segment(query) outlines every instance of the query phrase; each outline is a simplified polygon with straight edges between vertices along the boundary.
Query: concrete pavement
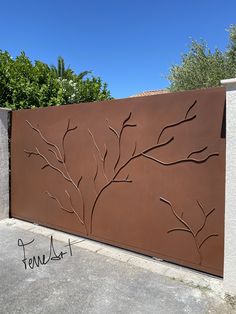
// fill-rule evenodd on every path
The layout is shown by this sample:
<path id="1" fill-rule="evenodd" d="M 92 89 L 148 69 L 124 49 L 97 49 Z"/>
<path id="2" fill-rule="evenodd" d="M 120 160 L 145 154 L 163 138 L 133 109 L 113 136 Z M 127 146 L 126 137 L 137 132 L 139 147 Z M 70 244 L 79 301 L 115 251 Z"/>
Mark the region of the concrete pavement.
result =
<path id="1" fill-rule="evenodd" d="M 117 313 L 146 314 L 158 313 L 173 314 L 189 313 L 193 314 L 218 313 L 236 313 L 236 309 L 233 309 L 233 300 L 226 302 L 221 292 L 221 283 L 219 279 L 165 263 L 159 262 L 147 257 L 64 233 L 13 219 L 0 220 L 0 314 L 11 313 L 64 313 L 109 314 Z"/>

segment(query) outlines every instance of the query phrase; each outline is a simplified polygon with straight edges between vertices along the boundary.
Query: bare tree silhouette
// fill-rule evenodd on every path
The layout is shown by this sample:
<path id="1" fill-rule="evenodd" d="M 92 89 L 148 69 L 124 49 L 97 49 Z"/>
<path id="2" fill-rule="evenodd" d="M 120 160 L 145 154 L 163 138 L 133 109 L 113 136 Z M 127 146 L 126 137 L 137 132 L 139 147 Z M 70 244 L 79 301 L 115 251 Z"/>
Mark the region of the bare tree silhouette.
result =
<path id="1" fill-rule="evenodd" d="M 220 234 L 216 233 L 213 233 L 207 236 L 201 241 L 199 241 L 198 236 L 204 228 L 206 224 L 207 220 L 207 219 L 215 210 L 215 208 L 213 208 L 206 213 L 204 209 L 202 204 L 197 199 L 197 204 L 198 206 L 201 210 L 204 217 L 201 225 L 194 232 L 194 228 L 183 218 L 183 211 L 180 216 L 177 211 L 174 208 L 170 201 L 169 201 L 162 197 L 160 197 L 160 200 L 165 203 L 169 205 L 173 214 L 176 218 L 184 227 L 178 227 L 171 229 L 167 231 L 169 233 L 177 231 L 185 232 L 190 233 L 193 238 L 197 252 L 199 257 L 199 262 L 198 262 L 201 266 L 202 262 L 202 258 L 200 250 L 202 246 L 209 238 L 218 236 Z"/>
<path id="2" fill-rule="evenodd" d="M 180 120 L 168 125 L 164 126 L 157 137 L 156 143 L 142 149 L 141 151 L 137 152 L 137 144 L 135 141 L 131 156 L 127 158 L 128 159 L 121 164 L 121 145 L 125 129 L 130 128 L 135 128 L 137 124 L 130 122 L 132 115 L 131 111 L 124 119 L 119 130 L 112 127 L 108 119 L 106 119 L 108 128 L 114 135 L 116 139 L 118 147 L 118 153 L 113 168 L 113 174 L 109 176 L 106 172 L 106 163 L 108 156 L 108 150 L 106 144 L 104 144 L 104 152 L 100 149 L 95 139 L 93 132 L 88 128 L 88 132 L 91 138 L 96 154 L 93 153 L 95 164 L 95 172 L 93 177 L 93 181 L 96 194 L 90 213 L 89 228 L 87 226 L 85 220 L 85 208 L 83 196 L 80 189 L 80 185 L 83 178 L 81 175 L 78 180 L 74 180 L 68 170 L 66 159 L 65 142 L 69 133 L 77 129 L 77 126 L 71 127 L 69 118 L 66 129 L 61 140 L 61 149 L 55 144 L 49 141 L 43 134 L 38 125 L 35 127 L 28 121 L 26 121 L 32 130 L 34 130 L 48 147 L 48 152 L 52 154 L 54 158 L 54 163 L 50 162 L 46 156 L 35 146 L 33 150 L 24 150 L 28 157 L 35 156 L 41 158 L 44 162 L 41 169 L 49 168 L 63 177 L 76 191 L 80 198 L 80 204 L 79 209 L 76 209 L 73 204 L 71 195 L 66 189 L 65 191 L 69 204 L 69 208 L 65 207 L 57 197 L 48 191 L 46 191 L 47 196 L 56 202 L 59 208 L 60 209 L 70 214 L 74 214 L 77 218 L 80 224 L 84 226 L 86 235 L 91 234 L 92 233 L 94 213 L 98 202 L 104 191 L 110 186 L 114 184 L 125 183 L 133 183 L 129 176 L 130 175 L 122 176 L 122 171 L 133 161 L 139 158 L 144 158 L 164 166 L 176 165 L 182 163 L 194 163 L 198 164 L 206 162 L 209 158 L 220 155 L 218 152 L 211 153 L 202 158 L 197 159 L 192 157 L 194 154 L 198 154 L 207 150 L 207 146 L 199 149 L 199 150 L 191 152 L 186 156 L 182 158 L 168 162 L 160 160 L 152 156 L 151 153 L 170 144 L 174 140 L 174 136 L 170 137 L 168 140 L 161 142 L 161 139 L 166 130 L 194 120 L 196 118 L 196 114 L 190 116 L 190 112 L 198 102 L 195 100 L 192 105 L 188 108 L 182 120 Z M 104 185 L 98 187 L 97 178 L 100 170 L 105 181 Z"/>
<path id="3" fill-rule="evenodd" d="M 128 115 L 124 120 L 119 131 L 111 126 L 108 119 L 106 119 L 108 123 L 108 127 L 111 132 L 115 135 L 118 140 L 118 154 L 117 159 L 114 166 L 114 174 L 110 179 L 105 172 L 105 162 L 107 158 L 108 152 L 106 145 L 104 154 L 102 154 L 96 142 L 93 134 L 90 129 L 88 131 L 92 139 L 97 152 L 99 157 L 103 164 L 103 173 L 106 179 L 106 183 L 98 190 L 96 189 L 96 197 L 93 204 L 90 216 L 90 233 L 92 233 L 93 222 L 93 218 L 96 206 L 97 203 L 102 194 L 107 188 L 113 184 L 118 183 L 130 183 L 133 181 L 129 179 L 129 174 L 124 178 L 119 178 L 119 176 L 129 163 L 141 157 L 148 159 L 154 162 L 164 166 L 169 166 L 178 164 L 183 163 L 194 163 L 198 164 L 206 162 L 210 158 L 214 156 L 218 156 L 220 154 L 218 152 L 210 153 L 206 157 L 199 159 L 191 158 L 192 155 L 200 153 L 204 151 L 208 148 L 207 146 L 196 151 L 190 152 L 186 157 L 169 162 L 162 161 L 150 155 L 150 153 L 160 148 L 169 145 L 174 139 L 174 135 L 166 141 L 160 143 L 161 138 L 164 133 L 167 129 L 175 127 L 187 122 L 189 122 L 195 119 L 197 115 L 196 114 L 189 116 L 190 111 L 193 109 L 197 102 L 196 99 L 191 106 L 187 110 L 185 114 L 183 119 L 168 125 L 164 126 L 158 136 L 156 143 L 150 146 L 143 149 L 139 152 L 136 152 L 137 143 L 135 141 L 133 153 L 131 155 L 123 164 L 119 165 L 121 154 L 121 144 L 122 136 L 124 132 L 125 128 L 136 127 L 136 124 L 129 122 L 132 116 L 131 111 Z M 98 165 L 96 156 L 94 154 L 94 158 L 96 162 L 96 171 L 94 177 L 94 183 L 96 186 L 95 182 L 98 174 Z"/>
<path id="4" fill-rule="evenodd" d="M 62 205 L 59 199 L 48 191 L 45 192 L 49 198 L 53 199 L 57 204 L 60 209 L 68 213 L 73 214 L 76 216 L 80 224 L 84 225 L 86 235 L 88 235 L 88 230 L 85 221 L 85 209 L 83 196 L 80 189 L 80 184 L 83 178 L 82 175 L 76 182 L 72 177 L 68 170 L 66 163 L 66 159 L 65 144 L 66 138 L 69 133 L 77 129 L 77 126 L 71 127 L 70 124 L 70 119 L 68 119 L 67 126 L 62 138 L 62 150 L 55 144 L 49 141 L 43 134 L 38 125 L 35 128 L 27 119 L 26 121 L 31 128 L 33 130 L 38 133 L 40 137 L 43 141 L 48 147 L 48 152 L 52 153 L 56 163 L 51 163 L 45 155 L 44 156 L 35 145 L 35 151 L 25 150 L 24 151 L 29 157 L 33 156 L 37 156 L 42 159 L 44 163 L 41 168 L 42 169 L 50 168 L 54 171 L 61 175 L 67 182 L 69 182 L 79 195 L 80 199 L 80 203 L 81 203 L 79 212 L 74 208 L 71 196 L 69 192 L 65 189 L 65 193 L 68 199 L 71 208 L 67 208 Z"/>

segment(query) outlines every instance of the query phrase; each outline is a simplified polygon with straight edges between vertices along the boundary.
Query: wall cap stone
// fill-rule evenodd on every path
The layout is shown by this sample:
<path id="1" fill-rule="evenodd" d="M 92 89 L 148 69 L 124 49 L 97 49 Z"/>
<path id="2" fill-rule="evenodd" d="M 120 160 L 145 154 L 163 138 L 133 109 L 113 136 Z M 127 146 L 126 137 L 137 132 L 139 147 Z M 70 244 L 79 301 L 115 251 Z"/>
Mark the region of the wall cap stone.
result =
<path id="1" fill-rule="evenodd" d="M 236 78 L 232 78 L 230 79 L 225 79 L 220 81 L 222 85 L 227 85 L 236 84 Z"/>
<path id="2" fill-rule="evenodd" d="M 11 110 L 13 109 L 7 108 L 0 107 L 0 110 L 7 111 L 13 111 Z"/>

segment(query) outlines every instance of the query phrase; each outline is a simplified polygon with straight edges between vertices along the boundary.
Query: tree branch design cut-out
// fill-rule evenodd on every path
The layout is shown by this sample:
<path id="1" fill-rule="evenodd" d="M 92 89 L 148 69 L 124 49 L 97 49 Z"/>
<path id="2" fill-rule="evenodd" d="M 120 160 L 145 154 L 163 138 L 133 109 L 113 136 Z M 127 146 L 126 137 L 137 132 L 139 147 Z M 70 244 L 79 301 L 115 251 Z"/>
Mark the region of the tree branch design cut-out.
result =
<path id="1" fill-rule="evenodd" d="M 95 197 L 89 212 L 86 217 L 89 217 L 87 227 L 85 219 L 85 208 L 84 199 L 80 187 L 83 177 L 81 176 L 78 180 L 74 180 L 68 169 L 67 164 L 66 151 L 65 146 L 68 135 L 76 130 L 78 126 L 71 126 L 70 118 L 68 119 L 66 128 L 61 139 L 61 143 L 60 147 L 48 139 L 43 133 L 38 124 L 35 126 L 27 120 L 25 121 L 33 131 L 37 133 L 46 146 L 48 152 L 51 156 L 50 159 L 35 146 L 33 150 L 24 150 L 29 158 L 34 156 L 40 158 L 43 162 L 41 169 L 43 170 L 47 168 L 55 172 L 59 175 L 75 189 L 80 200 L 80 204 L 78 209 L 75 208 L 71 195 L 66 189 L 65 194 L 68 200 L 69 207 L 68 208 L 62 204 L 58 197 L 54 195 L 50 192 L 46 191 L 47 196 L 55 202 L 60 210 L 76 216 L 79 223 L 83 225 L 86 235 L 92 234 L 93 230 L 93 218 L 97 203 L 102 195 L 111 185 L 124 183 L 129 185 L 133 181 L 129 174 L 123 172 L 131 162 L 140 158 L 144 158 L 157 164 L 164 166 L 168 166 L 177 165 L 183 163 L 189 163 L 200 164 L 208 161 L 210 159 L 220 154 L 217 152 L 206 153 L 208 146 L 202 147 L 194 151 L 190 152 L 182 158 L 170 161 L 164 161 L 152 156 L 152 152 L 157 152 L 158 150 L 171 144 L 174 140 L 174 135 L 164 140 L 162 139 L 167 129 L 171 129 L 192 121 L 198 116 L 191 113 L 197 102 L 196 99 L 187 109 L 182 119 L 164 126 L 158 134 L 156 142 L 143 148 L 138 150 L 136 140 L 132 149 L 132 153 L 125 161 L 121 162 L 122 148 L 122 141 L 124 137 L 126 129 L 135 129 L 138 125 L 132 121 L 132 112 L 129 112 L 122 122 L 119 129 L 114 128 L 108 119 L 106 119 L 108 129 L 113 135 L 117 145 L 117 155 L 112 166 L 112 174 L 107 174 L 106 167 L 110 155 L 105 142 L 102 149 L 99 146 L 92 131 L 88 128 L 88 132 L 94 147 L 93 154 L 95 165 L 94 173 L 92 178 L 95 192 Z M 99 184 L 97 178 L 100 173 L 104 179 L 103 185 Z M 197 158 L 198 154 L 206 152 L 205 157 Z M 187 230 L 191 231 L 185 226 Z M 203 242 L 200 247 L 205 243 Z"/>
<path id="2" fill-rule="evenodd" d="M 104 154 L 102 154 L 95 140 L 93 133 L 89 129 L 88 131 L 91 137 L 95 148 L 99 155 L 100 159 L 103 164 L 103 174 L 106 178 L 106 182 L 99 190 L 95 186 L 96 193 L 96 197 L 93 204 L 90 216 L 90 233 L 92 233 L 93 222 L 93 218 L 96 206 L 98 201 L 105 190 L 110 186 L 115 183 L 130 183 L 133 181 L 128 179 L 129 175 L 124 179 L 118 179 L 119 176 L 126 167 L 133 161 L 141 157 L 152 161 L 163 166 L 170 166 L 179 164 L 184 163 L 191 163 L 200 164 L 208 161 L 211 157 L 219 156 L 219 152 L 215 152 L 208 154 L 202 158 L 194 158 L 190 156 L 201 153 L 207 150 L 207 146 L 196 151 L 190 152 L 186 157 L 168 162 L 160 160 L 150 155 L 150 153 L 168 145 L 174 140 L 174 136 L 173 136 L 167 140 L 160 143 L 162 137 L 166 130 L 194 120 L 198 116 L 195 114 L 189 116 L 191 111 L 197 103 L 196 99 L 188 108 L 185 114 L 183 119 L 168 125 L 164 126 L 161 130 L 157 138 L 157 142 L 152 145 L 145 148 L 138 152 L 137 151 L 137 144 L 135 141 L 133 152 L 129 158 L 122 164 L 120 164 L 121 152 L 121 146 L 122 136 L 124 132 L 125 128 L 132 127 L 132 128 L 138 125 L 129 121 L 132 117 L 132 112 L 129 113 L 122 123 L 120 130 L 116 130 L 116 129 L 112 127 L 108 119 L 106 119 L 108 125 L 108 129 L 114 134 L 118 141 L 118 155 L 115 163 L 113 168 L 115 173 L 109 178 L 105 173 L 105 158 L 109 154 L 106 146 Z M 94 178 L 94 185 L 96 186 L 95 182 L 98 174 L 98 164 L 97 162 Z M 95 161 L 97 159 L 94 157 Z"/>
<path id="3" fill-rule="evenodd" d="M 70 119 L 68 119 L 67 126 L 65 131 L 63 135 L 61 143 L 62 149 L 58 146 L 50 141 L 45 137 L 40 129 L 39 125 L 33 126 L 27 119 L 26 121 L 32 130 L 39 134 L 40 137 L 45 144 L 51 148 L 48 148 L 48 152 L 52 154 L 54 158 L 54 162 L 50 162 L 48 158 L 35 146 L 33 150 L 23 150 L 29 157 L 35 156 L 42 159 L 44 163 L 41 167 L 42 170 L 49 168 L 57 173 L 63 177 L 66 181 L 70 183 L 73 188 L 75 189 L 79 196 L 81 205 L 79 212 L 75 209 L 73 205 L 71 196 L 69 192 L 65 189 L 65 193 L 68 199 L 69 205 L 70 203 L 70 208 L 66 208 L 57 197 L 48 191 L 45 191 L 46 195 L 57 203 L 58 207 L 62 210 L 68 213 L 73 214 L 76 216 L 80 224 L 82 224 L 85 230 L 86 235 L 88 235 L 88 229 L 85 222 L 85 210 L 84 201 L 82 193 L 80 189 L 80 184 L 83 178 L 81 175 L 77 182 L 73 179 L 70 173 L 66 164 L 66 155 L 65 146 L 66 138 L 70 132 L 74 131 L 78 128 L 77 126 L 71 127 L 70 124 Z"/>
<path id="4" fill-rule="evenodd" d="M 199 257 L 198 264 L 202 265 L 202 257 L 200 249 L 207 240 L 213 237 L 216 237 L 220 235 L 217 233 L 212 233 L 206 236 L 203 240 L 199 241 L 199 235 L 206 225 L 207 219 L 215 210 L 215 208 L 213 208 L 207 212 L 204 210 L 203 206 L 200 201 L 197 200 L 197 204 L 201 211 L 203 215 L 203 220 L 201 224 L 197 229 L 198 230 L 194 230 L 195 228 L 183 218 L 183 213 L 182 211 L 181 215 L 176 211 L 170 201 L 160 196 L 160 200 L 169 206 L 173 214 L 176 218 L 182 225 L 184 227 L 176 227 L 171 229 L 166 232 L 170 233 L 178 231 L 190 233 L 194 241 L 195 246 Z"/>

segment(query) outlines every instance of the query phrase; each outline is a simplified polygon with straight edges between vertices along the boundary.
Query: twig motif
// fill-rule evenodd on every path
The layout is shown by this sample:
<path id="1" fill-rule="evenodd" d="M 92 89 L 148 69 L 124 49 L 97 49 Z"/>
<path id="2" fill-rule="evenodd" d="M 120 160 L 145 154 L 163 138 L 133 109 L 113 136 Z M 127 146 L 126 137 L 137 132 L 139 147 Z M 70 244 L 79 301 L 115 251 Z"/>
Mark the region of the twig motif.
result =
<path id="1" fill-rule="evenodd" d="M 56 201 L 58 204 L 60 209 L 61 209 L 69 213 L 74 213 L 73 210 L 70 210 L 64 207 L 61 203 L 58 198 L 57 198 L 47 191 L 45 193 L 52 199 Z"/>
<path id="2" fill-rule="evenodd" d="M 96 194 L 90 214 L 90 228 L 89 232 L 92 233 L 93 219 L 94 211 L 97 203 L 103 192 L 111 185 L 117 183 L 131 183 L 131 181 L 128 174 L 125 178 L 120 178 L 120 174 L 128 165 L 132 161 L 142 157 L 164 166 L 169 166 L 187 162 L 199 164 L 205 162 L 212 157 L 220 155 L 218 152 L 211 153 L 201 158 L 193 158 L 192 155 L 201 153 L 207 150 L 208 146 L 192 152 L 185 157 L 181 159 L 168 162 L 163 161 L 150 155 L 150 153 L 160 148 L 168 145 L 174 140 L 174 136 L 160 143 L 160 140 L 165 130 L 182 124 L 191 121 L 196 118 L 196 114 L 189 117 L 189 114 L 193 107 L 196 105 L 197 101 L 195 101 L 187 110 L 184 118 L 177 122 L 167 125 L 162 128 L 155 144 L 145 148 L 137 153 L 137 143 L 135 142 L 132 154 L 127 160 L 120 165 L 121 151 L 121 143 L 125 129 L 131 127 L 136 127 L 137 125 L 129 122 L 132 115 L 131 111 L 129 114 L 124 120 L 119 131 L 112 127 L 107 118 L 108 128 L 115 136 L 118 142 L 118 155 L 113 168 L 114 172 L 110 178 L 106 173 L 106 162 L 108 154 L 108 149 L 104 143 L 104 152 L 101 151 L 90 128 L 88 131 L 92 139 L 93 144 L 98 155 L 98 158 L 93 154 L 96 166 L 95 173 L 93 177 L 94 186 Z M 87 236 L 88 232 L 85 220 L 85 208 L 83 196 L 79 187 L 82 177 L 82 175 L 76 183 L 69 173 L 66 163 L 65 143 L 67 135 L 72 131 L 76 130 L 77 126 L 71 127 L 69 118 L 67 126 L 62 138 L 62 151 L 58 146 L 47 139 L 43 134 L 38 125 L 36 127 L 26 120 L 27 124 L 34 130 L 49 147 L 48 150 L 53 156 L 55 160 L 59 165 L 50 162 L 46 156 L 40 152 L 36 145 L 34 151 L 24 150 L 28 157 L 37 156 L 41 158 L 44 162 L 40 169 L 50 168 L 58 173 L 68 182 L 74 187 L 79 195 L 81 203 L 81 207 L 80 214 L 76 211 L 72 203 L 71 195 L 65 190 L 70 205 L 70 209 L 68 209 L 62 205 L 58 198 L 47 192 L 47 195 L 52 199 L 56 201 L 60 209 L 70 213 L 74 213 L 80 222 L 84 226 Z M 185 228 L 176 228 L 169 232 L 179 230 L 189 232 L 193 235 L 195 234 L 188 224 L 187 226 L 183 218 L 183 213 L 179 216 L 174 210 L 177 219 L 181 219 L 182 224 L 184 224 Z M 99 161 L 101 165 L 101 170 L 105 180 L 105 184 L 99 188 L 96 183 L 99 171 Z M 196 233 L 195 239 L 205 225 L 207 217 L 212 213 L 210 212 L 205 215 L 202 205 L 198 201 L 198 205 L 201 209 L 205 217 L 203 224 Z M 203 244 L 204 244 L 207 239 L 205 239 L 199 244 L 198 251 Z M 215 235 L 213 233 L 210 237 Z"/>
<path id="3" fill-rule="evenodd" d="M 188 158 L 189 158 L 194 154 L 200 153 L 204 151 L 209 147 L 207 146 L 205 146 L 205 147 L 199 150 L 191 152 L 187 157 Z"/>
<path id="4" fill-rule="evenodd" d="M 109 122 L 107 118 L 107 120 L 110 131 L 111 130 L 115 133 L 118 139 L 118 156 L 116 162 L 114 166 L 114 171 L 115 171 L 117 167 L 121 157 L 121 143 L 122 135 L 125 129 L 126 128 L 130 127 L 134 127 L 138 126 L 136 124 L 132 124 L 128 123 L 132 115 L 132 113 L 130 112 L 127 118 L 123 121 L 121 129 L 119 132 L 117 131 L 109 125 Z"/>
<path id="5" fill-rule="evenodd" d="M 94 136 L 92 132 L 91 132 L 89 128 L 88 131 L 92 139 L 94 145 L 98 153 L 99 157 L 100 161 L 101 159 L 103 175 L 105 178 L 107 183 L 109 181 L 106 175 L 105 170 L 105 164 L 108 151 L 105 143 L 104 146 L 104 154 L 102 154 L 97 144 Z M 94 180 L 94 186 L 95 184 L 96 185 L 95 181 L 98 174 L 98 162 L 95 156 L 94 154 L 94 156 L 97 165 Z M 95 190 L 96 190 L 96 186 L 95 185 Z"/>
<path id="6" fill-rule="evenodd" d="M 98 163 L 97 159 L 95 155 L 94 156 L 96 167 L 95 174 L 93 180 L 96 193 L 96 197 L 95 202 L 105 188 L 109 186 L 112 183 L 129 183 L 133 181 L 127 179 L 128 175 L 126 179 L 116 179 L 116 176 L 108 180 L 108 176 L 106 174 L 105 167 L 105 163 L 108 152 L 106 145 L 104 143 L 104 147 L 105 149 L 104 154 L 102 154 L 97 143 L 93 134 L 89 128 L 88 131 L 92 139 L 94 146 L 98 153 L 99 158 L 102 164 L 102 168 L 103 176 L 104 176 L 106 180 L 106 184 L 100 189 L 99 193 L 97 193 L 96 180 L 98 173 Z M 115 135 L 118 141 L 118 156 L 114 166 L 114 171 L 116 174 L 115 170 L 118 164 L 120 159 L 121 149 L 121 140 L 124 129 L 128 127 L 134 127 L 137 125 L 128 123 L 131 117 L 132 113 L 130 112 L 128 116 L 125 119 L 122 124 L 121 130 L 117 131 L 116 129 L 111 126 L 108 119 L 106 119 L 108 126 L 109 130 Z M 134 152 L 133 150 L 132 156 L 134 156 L 136 149 L 136 141 L 135 143 Z M 92 210 L 92 216 L 93 214 L 93 208 Z"/>
<path id="7" fill-rule="evenodd" d="M 71 127 L 70 126 L 70 119 L 68 119 L 67 129 L 66 130 L 63 136 L 62 142 L 63 154 L 63 159 L 64 163 L 66 162 L 65 147 L 65 140 L 68 133 L 77 129 L 77 126 Z"/>
<path id="8" fill-rule="evenodd" d="M 164 127 L 163 128 L 160 133 L 157 140 L 157 144 L 158 144 L 162 135 L 166 129 L 181 125 L 182 124 L 186 122 L 192 121 L 192 120 L 196 118 L 196 114 L 192 116 L 189 118 L 188 119 L 188 115 L 191 109 L 196 105 L 197 101 L 195 100 L 193 104 L 189 107 L 185 115 L 184 119 L 181 120 L 172 124 L 168 125 Z"/>
<path id="9" fill-rule="evenodd" d="M 71 208 L 72 209 L 68 209 L 63 206 L 57 197 L 53 196 L 52 194 L 47 191 L 45 192 L 49 197 L 57 202 L 59 206 L 59 208 L 68 213 L 75 214 L 77 217 L 79 221 L 83 226 L 84 224 L 84 223 L 82 219 L 81 219 L 79 215 L 76 211 L 72 205 L 72 202 L 71 197 L 67 191 L 66 189 L 65 191 L 66 195 L 67 195 L 70 202 Z"/>
<path id="10" fill-rule="evenodd" d="M 189 122 L 196 118 L 196 114 L 188 118 L 189 113 L 196 104 L 197 103 L 196 99 L 193 104 L 189 107 L 185 115 L 184 119 L 172 124 L 165 126 L 161 131 L 158 137 L 157 144 L 152 145 L 149 147 L 144 149 L 138 153 L 136 151 L 136 141 L 135 143 L 134 150 L 130 158 L 118 167 L 118 163 L 116 161 L 116 167 L 114 167 L 114 174 L 112 178 L 103 186 L 97 194 L 93 204 L 90 216 L 90 231 L 92 234 L 93 217 L 96 205 L 103 192 L 112 184 L 116 182 L 118 176 L 121 172 L 131 161 L 136 159 L 140 157 L 146 158 L 161 165 L 166 166 L 170 166 L 179 164 L 184 163 L 191 163 L 200 164 L 205 162 L 212 157 L 219 156 L 219 152 L 215 152 L 207 155 L 207 156 L 200 159 L 190 158 L 193 154 L 201 153 L 207 149 L 207 146 L 199 150 L 191 152 L 187 157 L 177 160 L 170 162 L 165 162 L 158 159 L 147 154 L 157 149 L 165 146 L 171 143 L 175 139 L 172 137 L 168 140 L 164 142 L 160 143 L 159 142 L 162 135 L 166 129 L 177 126 L 183 123 Z M 108 128 L 112 131 L 119 140 L 121 132 L 119 132 L 110 126 L 109 122 L 107 119 L 108 124 Z M 131 112 L 128 117 L 124 121 L 122 125 L 124 127 L 131 116 Z M 119 163 L 120 149 L 119 151 L 118 161 Z"/>
<path id="11" fill-rule="evenodd" d="M 132 155 L 132 157 L 135 155 L 137 146 L 136 140 L 135 142 L 134 149 Z"/>
<path id="12" fill-rule="evenodd" d="M 147 158 L 156 162 L 162 165 L 166 166 L 179 164 L 185 162 L 197 163 L 198 164 L 205 162 L 210 158 L 214 156 L 219 156 L 219 153 L 217 152 L 210 154 L 204 158 L 200 159 L 195 159 L 191 158 L 191 159 L 187 157 L 179 160 L 177 160 L 173 162 L 164 162 L 155 158 L 144 153 L 142 155 Z"/>
<path id="13" fill-rule="evenodd" d="M 178 221 L 184 225 L 184 228 L 181 227 L 173 228 L 167 231 L 167 233 L 169 233 L 177 231 L 182 231 L 187 232 L 191 234 L 194 240 L 195 245 L 199 258 L 198 264 L 202 265 L 202 258 L 201 254 L 200 249 L 202 246 L 209 238 L 214 237 L 220 235 L 217 233 L 213 233 L 204 238 L 199 244 L 199 242 L 198 237 L 199 233 L 203 230 L 206 224 L 207 218 L 208 218 L 210 214 L 214 212 L 215 208 L 212 209 L 206 213 L 205 212 L 201 203 L 197 200 L 197 203 L 202 212 L 204 217 L 203 221 L 201 225 L 197 230 L 198 231 L 194 231 L 190 224 L 185 220 L 183 218 L 183 212 L 181 216 L 180 216 L 174 208 L 170 201 L 160 196 L 160 200 L 170 206 L 172 212 Z"/>
<path id="14" fill-rule="evenodd" d="M 44 142 L 50 146 L 55 148 L 56 150 L 57 151 L 53 153 L 56 155 L 56 159 L 62 161 L 62 156 L 60 151 L 58 147 L 58 146 L 53 143 L 52 143 L 45 138 L 39 128 L 39 125 L 37 125 L 37 128 L 32 125 L 27 119 L 26 121 L 33 130 L 38 133 Z"/>
<path id="15" fill-rule="evenodd" d="M 97 196 L 97 193 L 96 180 L 98 173 L 98 162 L 96 157 L 93 153 L 93 156 L 95 161 L 96 167 L 95 174 L 93 178 L 94 186 L 96 194 Z"/>
<path id="16" fill-rule="evenodd" d="M 82 211 L 82 216 L 76 211 L 72 205 L 71 195 L 66 190 L 65 192 L 68 197 L 71 206 L 71 210 L 66 209 L 61 203 L 58 198 L 57 198 L 47 191 L 46 194 L 52 199 L 56 201 L 59 206 L 59 208 L 69 213 L 74 213 L 77 217 L 80 222 L 84 227 L 87 235 L 88 234 L 87 229 L 84 218 L 85 214 L 84 202 L 82 194 L 79 186 L 82 179 L 82 175 L 76 184 L 74 180 L 73 180 L 68 170 L 66 163 L 65 143 L 66 137 L 68 133 L 77 129 L 78 126 L 70 127 L 70 120 L 69 118 L 65 132 L 62 138 L 62 152 L 57 145 L 49 141 L 43 134 L 39 128 L 39 124 L 35 128 L 29 121 L 25 120 L 31 128 L 37 133 L 38 133 L 41 138 L 47 145 L 51 147 L 47 150 L 52 153 L 55 159 L 63 168 L 62 171 L 60 168 L 49 161 L 46 156 L 42 154 L 35 145 L 35 151 L 24 150 L 28 157 L 35 156 L 39 156 L 45 163 L 41 168 L 42 170 L 48 167 L 58 173 L 75 188 L 79 195 L 81 202 L 82 208 L 81 213 Z"/>
<path id="17" fill-rule="evenodd" d="M 103 156 L 96 142 L 93 134 L 90 130 L 89 128 L 88 131 L 93 141 L 95 147 L 98 152 L 99 156 L 102 161 L 104 161 L 104 157 L 105 153 Z"/>
<path id="18" fill-rule="evenodd" d="M 44 168 L 49 167 L 54 170 L 61 174 L 63 177 L 63 178 L 69 182 L 71 182 L 70 178 L 62 171 L 57 167 L 55 166 L 51 163 L 49 161 L 42 153 L 41 154 L 39 150 L 35 145 L 35 151 L 31 151 L 25 150 L 23 151 L 29 156 L 27 157 L 31 157 L 33 155 L 38 156 L 44 160 L 45 162 L 45 164 L 40 168 L 42 169 L 46 169 Z"/>

